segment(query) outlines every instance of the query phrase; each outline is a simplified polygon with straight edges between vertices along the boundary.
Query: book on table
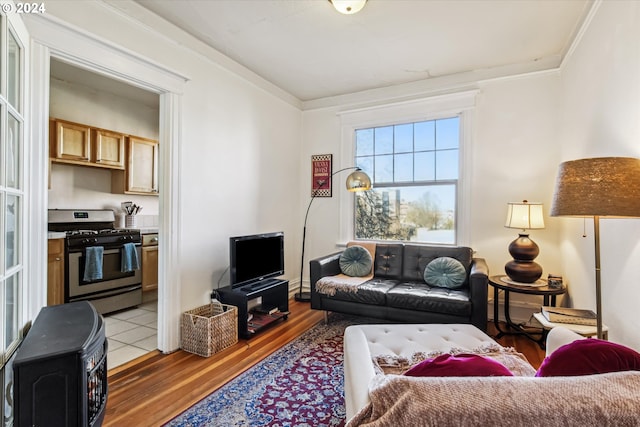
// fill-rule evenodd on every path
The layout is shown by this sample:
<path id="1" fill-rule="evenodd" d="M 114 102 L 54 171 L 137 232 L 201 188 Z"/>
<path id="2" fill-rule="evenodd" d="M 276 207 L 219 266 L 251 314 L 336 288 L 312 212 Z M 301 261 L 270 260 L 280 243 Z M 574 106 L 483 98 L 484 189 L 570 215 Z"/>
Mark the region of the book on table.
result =
<path id="1" fill-rule="evenodd" d="M 546 319 L 550 322 L 582 325 L 595 326 L 597 322 L 596 315 L 592 310 L 571 308 L 557 307 L 543 306 L 541 309 L 542 313 Z"/>

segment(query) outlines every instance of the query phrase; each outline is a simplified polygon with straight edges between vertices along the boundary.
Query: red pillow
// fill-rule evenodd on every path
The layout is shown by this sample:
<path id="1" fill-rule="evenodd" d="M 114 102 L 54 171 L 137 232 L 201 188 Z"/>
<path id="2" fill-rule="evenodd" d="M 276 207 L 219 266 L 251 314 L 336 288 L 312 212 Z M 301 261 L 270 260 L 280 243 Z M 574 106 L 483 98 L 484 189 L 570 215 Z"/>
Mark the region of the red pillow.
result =
<path id="1" fill-rule="evenodd" d="M 450 376 L 454 377 L 473 376 L 513 376 L 512 372 L 498 361 L 478 355 L 472 354 L 459 354 L 455 356 L 448 354 L 444 354 L 434 358 L 425 360 L 415 365 L 403 374 L 407 376 L 422 377 L 439 377 Z"/>
<path id="2" fill-rule="evenodd" d="M 580 339 L 560 347 L 549 356 L 545 358 L 535 376 L 539 377 L 556 376 L 575 376 L 633 370 L 640 370 L 640 354 L 634 350 L 616 343 L 597 339 Z"/>

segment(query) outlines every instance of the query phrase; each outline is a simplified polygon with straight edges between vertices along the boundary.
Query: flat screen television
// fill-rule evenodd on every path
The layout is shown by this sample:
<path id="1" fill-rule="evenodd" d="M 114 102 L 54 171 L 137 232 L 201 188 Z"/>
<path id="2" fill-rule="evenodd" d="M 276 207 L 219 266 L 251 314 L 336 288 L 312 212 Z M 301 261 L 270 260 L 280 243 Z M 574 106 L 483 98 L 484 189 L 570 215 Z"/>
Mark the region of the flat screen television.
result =
<path id="1" fill-rule="evenodd" d="M 247 285 L 257 284 L 263 280 L 284 274 L 284 232 L 273 232 L 260 234 L 232 237 L 230 239 L 230 283 L 233 288 L 239 287 Z"/>

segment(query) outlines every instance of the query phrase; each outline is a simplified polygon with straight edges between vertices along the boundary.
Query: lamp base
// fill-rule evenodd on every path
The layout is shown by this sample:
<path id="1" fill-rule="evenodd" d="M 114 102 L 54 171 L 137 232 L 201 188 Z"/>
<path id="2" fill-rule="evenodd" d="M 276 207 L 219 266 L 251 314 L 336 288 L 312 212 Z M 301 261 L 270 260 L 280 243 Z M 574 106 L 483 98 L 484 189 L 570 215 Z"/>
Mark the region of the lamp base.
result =
<path id="1" fill-rule="evenodd" d="M 311 300 L 311 296 L 310 292 L 299 292 L 294 295 L 294 299 L 297 301 L 302 302 L 310 302 Z"/>
<path id="2" fill-rule="evenodd" d="M 539 253 L 539 247 L 534 241 L 530 239 L 528 234 L 522 232 L 514 241 L 510 243 L 508 250 L 514 259 L 508 262 L 505 266 L 505 272 L 513 281 L 524 283 L 533 283 L 541 277 L 543 271 L 541 266 L 533 261 Z"/>
<path id="3" fill-rule="evenodd" d="M 524 283 L 533 283 L 541 277 L 543 270 L 541 266 L 533 261 L 524 261 L 512 260 L 505 264 L 505 272 L 513 281 Z"/>

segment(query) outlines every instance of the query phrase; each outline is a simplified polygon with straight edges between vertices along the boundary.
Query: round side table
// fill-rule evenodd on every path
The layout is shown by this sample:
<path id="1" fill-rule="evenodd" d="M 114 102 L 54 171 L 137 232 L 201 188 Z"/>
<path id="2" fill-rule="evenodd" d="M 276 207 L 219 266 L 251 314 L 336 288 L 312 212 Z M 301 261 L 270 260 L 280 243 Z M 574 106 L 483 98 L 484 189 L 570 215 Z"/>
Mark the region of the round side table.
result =
<path id="1" fill-rule="evenodd" d="M 540 279 L 534 284 L 520 284 L 512 281 L 505 275 L 491 276 L 488 283 L 494 288 L 494 324 L 498 333 L 495 338 L 500 338 L 505 335 L 523 335 L 532 340 L 538 343 L 541 348 L 544 348 L 546 335 L 543 328 L 527 327 L 522 324 L 515 323 L 511 320 L 510 313 L 510 292 L 532 295 L 536 295 L 543 296 L 543 305 L 548 306 L 556 306 L 556 296 L 566 293 L 567 289 L 564 285 L 560 288 L 553 288 L 549 287 L 546 280 Z M 504 330 L 500 327 L 499 320 L 499 314 L 498 299 L 500 290 L 504 291 L 504 314 L 507 326 L 511 330 Z"/>

